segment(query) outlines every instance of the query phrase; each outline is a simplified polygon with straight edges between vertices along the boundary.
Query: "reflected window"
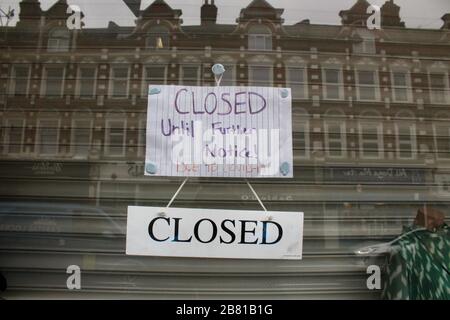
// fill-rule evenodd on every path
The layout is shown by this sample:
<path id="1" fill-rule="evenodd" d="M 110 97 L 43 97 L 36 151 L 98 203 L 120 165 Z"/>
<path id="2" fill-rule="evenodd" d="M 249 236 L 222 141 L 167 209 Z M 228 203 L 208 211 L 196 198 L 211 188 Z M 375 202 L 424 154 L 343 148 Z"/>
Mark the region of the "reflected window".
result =
<path id="1" fill-rule="evenodd" d="M 338 100 L 343 99 L 343 79 L 342 70 L 337 68 L 324 68 L 323 71 L 323 92 L 325 99 L 333 99 Z"/>
<path id="2" fill-rule="evenodd" d="M 287 84 L 292 90 L 292 95 L 294 99 L 304 99 L 307 97 L 306 74 L 306 69 L 302 67 L 295 67 L 289 66 L 286 68 L 287 78 Z"/>
<path id="3" fill-rule="evenodd" d="M 235 66 L 230 64 L 226 65 L 224 65 L 226 71 L 225 72 L 222 77 L 221 81 L 221 85 L 224 86 L 234 86 L 235 84 Z"/>
<path id="4" fill-rule="evenodd" d="M 138 155 L 141 156 L 145 156 L 146 144 L 146 129 L 147 121 L 145 120 L 141 120 L 139 123 L 138 143 Z"/>
<path id="5" fill-rule="evenodd" d="M 29 65 L 14 65 L 12 69 L 12 74 L 10 80 L 10 86 L 9 91 L 11 95 L 18 96 L 27 96 L 28 92 L 30 77 L 30 70 L 31 70 Z"/>
<path id="6" fill-rule="evenodd" d="M 154 84 L 164 84 L 166 83 L 166 79 L 167 67 L 163 65 L 153 65 L 151 66 L 145 66 L 144 69 L 144 73 L 143 77 L 144 79 L 142 91 L 142 96 L 147 96 L 148 92 L 149 85 Z"/>
<path id="7" fill-rule="evenodd" d="M 399 122 L 395 123 L 396 137 L 396 141 L 397 157 L 400 159 L 415 159 L 417 152 L 416 131 L 416 127 L 414 123 L 409 123 L 404 120 L 399 120 Z"/>
<path id="8" fill-rule="evenodd" d="M 393 98 L 394 102 L 408 102 L 412 101 L 411 82 L 410 76 L 409 72 L 405 71 L 393 71 L 391 77 L 393 93 Z"/>
<path id="9" fill-rule="evenodd" d="M 375 54 L 376 52 L 375 38 L 374 34 L 370 31 L 365 29 L 359 29 L 353 33 L 353 38 L 354 42 L 353 47 L 353 52 L 357 54 Z"/>
<path id="10" fill-rule="evenodd" d="M 181 84 L 187 85 L 191 85 L 196 86 L 194 85 L 199 85 L 200 81 L 200 66 L 198 65 L 182 65 L 181 68 L 181 76 L 180 80 Z"/>
<path id="11" fill-rule="evenodd" d="M 111 68 L 110 89 L 110 96 L 114 98 L 125 98 L 128 96 L 129 84 L 129 66 L 114 66 Z"/>
<path id="12" fill-rule="evenodd" d="M 55 119 L 44 119 L 39 121 L 38 130 L 37 129 L 38 137 L 37 135 L 38 152 L 40 155 L 49 156 L 58 154 L 59 125 L 59 121 Z"/>
<path id="13" fill-rule="evenodd" d="M 61 28 L 60 28 L 52 30 L 49 34 L 48 42 L 47 46 L 47 50 L 51 52 L 65 52 L 69 51 L 70 41 L 70 35 L 69 30 Z"/>
<path id="14" fill-rule="evenodd" d="M 88 157 L 91 146 L 92 132 L 92 120 L 86 119 L 74 119 L 72 126 L 72 152 L 74 157 L 84 159 Z"/>
<path id="15" fill-rule="evenodd" d="M 379 100 L 379 96 L 380 96 L 379 92 L 378 81 L 377 77 L 378 75 L 376 71 L 372 70 L 356 70 L 356 82 L 358 97 L 359 100 L 366 101 L 372 101 Z"/>
<path id="16" fill-rule="evenodd" d="M 437 153 L 437 157 L 440 159 L 450 159 L 450 125 L 446 122 L 448 121 L 442 121 L 442 123 L 436 123 L 433 125 L 435 140 L 435 145 Z"/>
<path id="17" fill-rule="evenodd" d="M 342 114 L 334 113 L 327 114 L 333 119 L 326 119 L 324 124 L 325 128 L 325 133 L 326 153 L 328 157 L 333 158 L 341 158 L 345 157 L 346 153 L 346 134 L 345 119 L 340 120 L 336 118 L 342 117 Z"/>
<path id="18" fill-rule="evenodd" d="M 261 25 L 251 26 L 248 32 L 248 46 L 249 50 L 272 50 L 272 35 L 271 31 L 268 27 Z"/>
<path id="19" fill-rule="evenodd" d="M 360 153 L 361 157 L 367 159 L 381 159 L 383 155 L 383 127 L 381 122 L 377 121 L 378 115 L 372 114 L 363 114 L 362 116 L 363 118 L 359 124 Z"/>
<path id="20" fill-rule="evenodd" d="M 431 102 L 434 103 L 441 104 L 445 104 L 449 100 L 448 95 L 448 74 L 444 73 L 433 72 L 429 74 L 430 82 L 430 86 Z"/>
<path id="21" fill-rule="evenodd" d="M 65 67 L 53 66 L 51 67 L 45 67 L 44 73 L 44 77 L 45 81 L 43 83 L 43 94 L 47 97 L 60 97 L 63 95 Z"/>
<path id="22" fill-rule="evenodd" d="M 4 140 L 5 152 L 11 154 L 18 154 L 22 152 L 22 147 L 24 140 L 25 120 L 21 119 L 8 119 L 4 128 Z"/>
<path id="23" fill-rule="evenodd" d="M 298 151 L 298 154 L 300 158 L 305 159 L 309 159 L 310 153 L 310 147 L 309 126 L 309 122 L 307 121 L 299 121 L 294 123 L 294 131 L 295 129 L 294 136 L 295 147 Z"/>
<path id="24" fill-rule="evenodd" d="M 78 79 L 78 87 L 77 85 L 78 90 L 77 94 L 82 98 L 91 98 L 95 96 L 96 74 L 96 67 L 90 66 L 83 66 L 79 68 Z"/>
<path id="25" fill-rule="evenodd" d="M 271 66 L 250 66 L 249 69 L 249 80 L 251 86 L 269 86 L 269 87 L 273 85 L 273 70 Z"/>
<path id="26" fill-rule="evenodd" d="M 165 49 L 169 48 L 169 43 L 170 39 L 169 30 L 166 28 L 162 26 L 154 26 L 148 33 L 145 41 L 146 48 L 151 49 Z"/>
<path id="27" fill-rule="evenodd" d="M 126 124 L 125 120 L 118 119 L 116 120 L 108 120 L 106 128 L 106 140 L 105 149 L 106 155 L 111 156 L 124 156 L 125 154 Z"/>

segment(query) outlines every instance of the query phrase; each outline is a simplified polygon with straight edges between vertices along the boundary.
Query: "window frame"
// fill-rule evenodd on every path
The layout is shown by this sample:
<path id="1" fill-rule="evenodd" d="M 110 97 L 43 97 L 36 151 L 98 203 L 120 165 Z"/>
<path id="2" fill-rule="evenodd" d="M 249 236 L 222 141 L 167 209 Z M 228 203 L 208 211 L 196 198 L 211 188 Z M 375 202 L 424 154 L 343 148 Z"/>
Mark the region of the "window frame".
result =
<path id="1" fill-rule="evenodd" d="M 111 64 L 110 69 L 110 75 L 108 93 L 109 91 L 108 97 L 112 99 L 128 99 L 128 98 L 130 94 L 130 82 L 131 68 L 129 63 L 123 63 L 119 64 Z M 116 96 L 114 93 L 115 81 L 123 81 L 125 78 L 116 79 L 114 73 L 114 69 L 118 69 L 120 68 L 127 68 L 126 85 L 126 94 L 123 96 Z"/>
<path id="2" fill-rule="evenodd" d="M 358 101 L 365 102 L 379 102 L 381 98 L 380 89 L 379 72 L 377 68 L 357 68 L 357 67 L 354 69 L 355 73 L 356 95 Z M 373 85 L 365 84 L 361 84 L 360 81 L 360 77 L 359 73 L 361 72 L 373 72 L 374 78 L 374 83 Z M 361 93 L 361 89 L 364 88 L 373 88 L 374 90 L 374 99 L 362 98 Z"/>
<path id="3" fill-rule="evenodd" d="M 304 100 L 309 98 L 308 91 L 308 83 L 307 74 L 308 74 L 306 66 L 302 65 L 298 66 L 288 65 L 286 65 L 286 82 L 288 87 L 296 86 L 301 85 L 303 88 L 301 97 L 296 96 L 295 93 L 296 91 L 292 90 L 292 96 L 293 100 Z M 291 80 L 291 75 L 290 70 L 294 70 L 292 69 L 301 70 L 302 74 L 303 82 L 296 82 Z"/>
<path id="4" fill-rule="evenodd" d="M 331 119 L 325 119 L 324 123 L 325 139 L 325 148 L 327 157 L 334 159 L 345 159 L 347 155 L 347 137 L 346 126 L 345 119 L 344 121 L 340 121 L 335 119 L 329 120 Z M 333 141 L 336 139 L 330 139 L 329 134 L 330 134 L 329 129 L 329 125 L 334 125 L 338 126 L 340 131 L 339 133 L 340 137 L 339 141 L 341 145 L 340 153 L 342 154 L 338 155 L 332 155 L 330 152 L 330 144 L 329 144 L 331 140 Z"/>
<path id="5" fill-rule="evenodd" d="M 416 124 L 411 122 L 405 122 L 400 124 L 398 123 L 394 123 L 396 138 L 396 150 L 397 158 L 401 160 L 415 160 L 417 157 L 417 141 L 416 128 Z M 409 131 L 409 135 L 411 143 L 410 142 L 411 148 L 411 156 L 409 157 L 404 157 L 401 155 L 400 130 L 404 127 L 408 127 Z"/>
<path id="6" fill-rule="evenodd" d="M 392 97 L 392 101 L 396 103 L 412 103 L 413 99 L 412 85 L 411 76 L 411 71 L 405 68 L 391 68 L 390 72 L 391 82 Z M 406 76 L 406 85 L 404 86 L 399 86 L 395 84 L 395 73 L 404 73 Z M 396 95 L 396 89 L 402 89 L 406 90 L 407 94 L 407 100 L 399 100 Z"/>
<path id="7" fill-rule="evenodd" d="M 61 119 L 55 118 L 47 117 L 45 118 L 39 118 L 37 123 L 36 138 L 36 154 L 40 156 L 58 156 L 60 153 L 60 144 L 59 146 L 60 137 Z M 46 121 L 53 121 L 57 123 L 56 130 L 56 140 L 55 149 L 56 147 L 55 153 L 43 153 L 42 150 L 41 131 L 42 133 L 42 123 Z"/>
<path id="8" fill-rule="evenodd" d="M 94 122 L 92 119 L 78 118 L 76 117 L 72 119 L 71 141 L 70 152 L 74 158 L 79 159 L 87 159 L 89 156 L 89 149 L 92 148 L 93 140 L 93 128 Z M 89 137 L 88 152 L 86 156 L 87 157 L 79 156 L 77 155 L 75 142 L 76 130 L 78 128 L 80 128 L 75 124 L 80 121 L 90 122 L 89 123 L 89 128 L 88 126 L 89 133 Z"/>
<path id="9" fill-rule="evenodd" d="M 26 120 L 25 118 L 13 117 L 5 119 L 4 134 L 3 140 L 4 146 L 4 154 L 9 155 L 19 155 L 23 153 L 23 148 L 25 140 Z M 20 148 L 19 146 L 20 151 L 18 152 L 11 152 L 11 146 L 10 144 L 11 140 L 10 127 L 10 123 L 13 121 L 21 121 L 22 123 L 22 127 L 20 135 L 21 135 Z"/>
<path id="10" fill-rule="evenodd" d="M 358 122 L 359 149 L 359 152 L 361 159 L 370 160 L 379 160 L 383 159 L 384 150 L 383 123 L 374 123 L 376 122 L 364 119 Z M 377 136 L 378 152 L 377 156 L 369 156 L 365 155 L 365 150 L 364 143 L 368 140 L 365 140 L 363 136 L 364 134 L 363 129 L 368 127 L 372 126 L 376 127 L 377 132 Z M 368 143 L 376 141 L 372 140 Z"/>
<path id="11" fill-rule="evenodd" d="M 166 64 L 159 64 L 153 65 L 148 63 L 143 65 L 142 76 L 141 95 L 142 97 L 146 97 L 148 96 L 148 92 L 149 80 L 147 76 L 147 68 L 155 67 L 159 67 L 164 68 L 164 77 L 162 83 L 159 84 L 163 85 L 167 85 L 168 65 Z"/>
<path id="12" fill-rule="evenodd" d="M 63 66 L 59 65 L 55 65 L 49 64 L 50 65 L 45 65 L 42 72 L 43 72 L 43 76 L 41 88 L 41 97 L 50 98 L 60 98 L 64 96 L 64 91 L 66 80 L 66 65 L 64 64 Z M 58 95 L 49 95 L 47 94 L 48 84 L 48 70 L 51 69 L 56 69 L 61 67 L 62 71 L 62 76 L 60 92 Z"/>
<path id="13" fill-rule="evenodd" d="M 343 66 L 341 65 L 324 64 L 321 69 L 322 73 L 322 92 L 324 100 L 341 101 L 345 99 L 344 89 L 344 85 Z M 326 71 L 327 70 L 337 70 L 338 72 L 338 81 L 337 83 L 331 82 L 327 82 Z M 337 86 L 338 90 L 339 96 L 338 98 L 334 98 L 328 97 L 328 85 Z"/>
<path id="14" fill-rule="evenodd" d="M 15 97 L 19 95 L 16 92 L 17 79 L 16 74 L 16 70 L 18 66 L 28 68 L 28 74 L 26 80 L 26 92 L 24 96 L 26 97 L 28 96 L 30 92 L 31 72 L 32 68 L 31 67 L 31 63 L 27 63 L 25 64 L 20 64 L 22 65 L 14 64 L 12 65 L 10 83 L 8 87 L 8 95 Z"/>
<path id="15" fill-rule="evenodd" d="M 106 120 L 105 129 L 105 142 L 104 155 L 108 157 L 112 157 L 116 158 L 125 157 L 126 155 L 126 149 L 127 127 L 127 120 L 126 118 L 122 119 L 118 118 L 111 118 Z M 111 123 L 113 122 L 122 122 L 123 124 L 123 136 L 122 149 L 122 153 L 120 154 L 111 154 L 110 137 L 110 129 L 112 128 Z"/>
<path id="16" fill-rule="evenodd" d="M 96 97 L 97 93 L 97 85 L 98 79 L 97 81 L 98 73 L 98 66 L 96 65 L 87 65 L 83 64 L 78 66 L 77 71 L 77 79 L 75 95 L 77 98 L 84 99 L 91 99 Z M 94 69 L 93 84 L 93 92 L 92 96 L 81 95 L 81 83 L 83 80 L 81 72 L 82 69 L 87 69 L 90 68 Z"/>

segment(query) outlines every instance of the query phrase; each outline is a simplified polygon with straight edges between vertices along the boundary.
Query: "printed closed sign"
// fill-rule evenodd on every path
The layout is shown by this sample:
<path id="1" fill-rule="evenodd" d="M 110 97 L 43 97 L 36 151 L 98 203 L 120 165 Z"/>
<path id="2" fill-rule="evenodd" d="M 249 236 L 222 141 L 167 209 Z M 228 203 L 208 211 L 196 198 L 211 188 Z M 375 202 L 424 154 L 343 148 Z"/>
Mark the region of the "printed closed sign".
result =
<path id="1" fill-rule="evenodd" d="M 146 159 L 145 174 L 149 176 L 241 177 L 268 178 L 273 177 L 286 178 L 293 177 L 293 158 L 292 149 L 291 90 L 287 88 L 259 87 L 208 87 L 162 85 L 149 87 L 146 141 Z"/>
<path id="2" fill-rule="evenodd" d="M 126 255 L 181 257 L 222 258 L 257 259 L 289 259 L 300 260 L 302 256 L 303 222 L 303 213 L 295 212 L 272 212 L 198 209 L 147 207 L 129 206 L 128 211 L 126 245 Z"/>

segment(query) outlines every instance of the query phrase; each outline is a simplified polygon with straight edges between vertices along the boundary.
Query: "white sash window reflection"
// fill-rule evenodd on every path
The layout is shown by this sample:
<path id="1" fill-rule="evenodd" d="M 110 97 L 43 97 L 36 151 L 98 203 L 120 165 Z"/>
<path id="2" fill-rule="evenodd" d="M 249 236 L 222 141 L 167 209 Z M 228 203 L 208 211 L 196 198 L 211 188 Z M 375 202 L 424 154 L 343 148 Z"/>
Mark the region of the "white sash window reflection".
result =
<path id="1" fill-rule="evenodd" d="M 300 67 L 288 66 L 286 67 L 287 79 L 287 86 L 292 89 L 292 97 L 295 99 L 307 99 L 307 87 L 306 83 L 307 75 L 306 68 L 301 66 Z"/>
<path id="2" fill-rule="evenodd" d="M 54 156 L 58 154 L 59 144 L 59 120 L 55 119 L 44 119 L 46 118 L 38 120 L 37 141 L 37 149 L 39 154 L 43 156 Z"/>
<path id="3" fill-rule="evenodd" d="M 47 49 L 50 52 L 65 52 L 69 51 L 70 43 L 70 34 L 68 30 L 62 28 L 58 28 L 51 31 L 50 31 L 48 40 Z"/>
<path id="4" fill-rule="evenodd" d="M 396 129 L 396 143 L 397 157 L 400 159 L 415 159 L 417 154 L 416 126 L 414 122 L 413 124 L 414 115 L 409 112 L 399 112 L 396 116 L 395 131 Z"/>
<path id="5" fill-rule="evenodd" d="M 72 142 L 71 147 L 74 158 L 80 159 L 84 159 L 88 158 L 91 147 L 92 137 L 92 128 L 93 122 L 89 116 L 91 114 L 86 114 L 86 116 L 76 115 L 72 123 Z"/>
<path id="6" fill-rule="evenodd" d="M 144 78 L 142 90 L 142 96 L 146 96 L 148 95 L 148 91 L 149 85 L 161 84 L 165 84 L 166 82 L 167 66 L 165 65 L 148 65 L 144 66 L 144 73 L 143 78 Z"/>
<path id="7" fill-rule="evenodd" d="M 110 81 L 110 96 L 114 98 L 124 98 L 128 97 L 129 87 L 129 75 L 130 71 L 128 65 L 116 65 L 111 68 Z"/>
<path id="8" fill-rule="evenodd" d="M 356 76 L 357 96 L 358 100 L 365 101 L 378 101 L 380 97 L 379 89 L 378 72 L 375 70 L 356 70 Z"/>
<path id="9" fill-rule="evenodd" d="M 31 70 L 29 65 L 23 64 L 25 65 L 14 65 L 12 69 L 12 74 L 11 74 L 9 90 L 10 95 L 17 96 L 24 96 L 28 95 L 29 86 L 30 78 L 30 70 Z"/>
<path id="10" fill-rule="evenodd" d="M 11 119 L 6 120 L 2 131 L 4 132 L 4 150 L 6 154 L 19 154 L 22 152 L 22 148 L 24 140 L 25 126 L 25 120 L 20 118 L 15 118 Z"/>
<path id="11" fill-rule="evenodd" d="M 43 83 L 42 94 L 49 98 L 57 98 L 63 95 L 64 84 L 65 72 L 65 68 L 61 66 L 47 66 L 44 70 L 44 79 Z"/>
<path id="12" fill-rule="evenodd" d="M 262 25 L 254 25 L 249 28 L 248 33 L 248 46 L 249 50 L 272 50 L 272 33 L 270 29 L 266 26 Z"/>
<path id="13" fill-rule="evenodd" d="M 361 115 L 361 118 L 359 124 L 360 155 L 364 159 L 382 159 L 384 150 L 383 145 L 383 128 L 382 119 L 380 115 L 374 112 L 366 112 Z"/>
<path id="14" fill-rule="evenodd" d="M 181 71 L 180 84 L 189 85 L 195 86 L 200 84 L 200 65 L 190 64 L 186 65 L 182 65 L 181 67 Z"/>
<path id="15" fill-rule="evenodd" d="M 444 113 L 439 113 L 434 117 L 433 128 L 434 138 L 436 154 L 438 159 L 450 159 L 450 118 L 448 114 Z"/>
<path id="16" fill-rule="evenodd" d="M 449 93 L 449 81 L 447 72 L 435 71 L 430 71 L 429 76 L 430 90 L 431 102 L 437 104 L 445 104 L 450 102 Z"/>
<path id="17" fill-rule="evenodd" d="M 324 124 L 325 133 L 326 155 L 331 158 L 344 158 L 347 152 L 346 133 L 345 116 L 341 111 L 334 110 L 327 112 Z"/>
<path id="18" fill-rule="evenodd" d="M 391 79 L 393 94 L 393 102 L 412 102 L 412 90 L 410 73 L 405 70 L 394 69 L 391 73 Z"/>
<path id="19" fill-rule="evenodd" d="M 323 94 L 325 99 L 337 100 L 341 100 L 344 96 L 343 81 L 343 76 L 341 67 L 336 65 L 332 66 L 333 65 L 327 65 L 322 70 Z"/>
<path id="20" fill-rule="evenodd" d="M 77 95 L 82 98 L 91 98 L 95 96 L 96 77 L 97 71 L 96 67 L 90 66 L 81 66 L 78 71 L 77 91 Z"/>
<path id="21" fill-rule="evenodd" d="M 295 153 L 302 159 L 310 159 L 310 133 L 309 116 L 307 112 L 303 109 L 297 109 L 293 108 L 293 140 Z"/>
<path id="22" fill-rule="evenodd" d="M 121 113 L 115 114 L 109 114 L 107 117 L 109 118 L 106 123 L 105 151 L 106 155 L 111 156 L 124 156 L 126 148 L 126 118 L 125 114 Z"/>

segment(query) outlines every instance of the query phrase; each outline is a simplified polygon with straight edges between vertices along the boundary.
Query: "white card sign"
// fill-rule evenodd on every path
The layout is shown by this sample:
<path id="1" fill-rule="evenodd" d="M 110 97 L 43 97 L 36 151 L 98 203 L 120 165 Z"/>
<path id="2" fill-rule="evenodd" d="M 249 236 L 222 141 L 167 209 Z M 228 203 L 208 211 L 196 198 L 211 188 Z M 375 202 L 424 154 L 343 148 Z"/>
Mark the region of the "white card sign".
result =
<path id="1" fill-rule="evenodd" d="M 129 206 L 128 210 L 126 244 L 126 255 L 216 258 L 265 259 L 281 259 L 300 260 L 302 256 L 303 222 L 303 213 L 293 212 L 271 212 L 199 209 L 144 207 Z"/>
<path id="2" fill-rule="evenodd" d="M 289 178 L 293 177 L 291 89 L 267 87 L 208 87 L 161 85 L 149 87 L 146 139 L 146 157 L 145 174 L 151 176 L 240 177 L 262 178 L 279 177 Z"/>

